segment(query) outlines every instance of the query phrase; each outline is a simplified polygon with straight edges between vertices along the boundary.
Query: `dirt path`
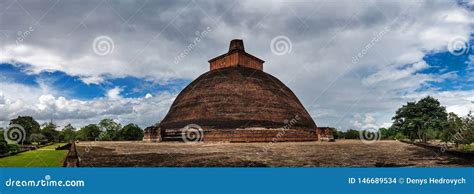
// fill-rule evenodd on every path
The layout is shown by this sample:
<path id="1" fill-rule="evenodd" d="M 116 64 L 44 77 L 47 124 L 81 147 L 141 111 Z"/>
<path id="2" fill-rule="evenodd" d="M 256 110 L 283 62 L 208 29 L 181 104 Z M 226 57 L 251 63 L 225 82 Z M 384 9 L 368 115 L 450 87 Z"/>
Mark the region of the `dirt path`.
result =
<path id="1" fill-rule="evenodd" d="M 297 142 L 268 144 L 270 143 L 192 143 L 170 142 L 155 143 L 133 142 L 82 142 L 77 145 L 81 166 L 100 167 L 123 166 L 129 167 L 133 166 L 142 167 L 269 167 L 447 167 L 474 166 L 474 161 L 439 154 L 427 149 L 395 141 L 381 141 L 371 144 L 365 144 L 358 140 L 340 140 L 336 142 Z"/>

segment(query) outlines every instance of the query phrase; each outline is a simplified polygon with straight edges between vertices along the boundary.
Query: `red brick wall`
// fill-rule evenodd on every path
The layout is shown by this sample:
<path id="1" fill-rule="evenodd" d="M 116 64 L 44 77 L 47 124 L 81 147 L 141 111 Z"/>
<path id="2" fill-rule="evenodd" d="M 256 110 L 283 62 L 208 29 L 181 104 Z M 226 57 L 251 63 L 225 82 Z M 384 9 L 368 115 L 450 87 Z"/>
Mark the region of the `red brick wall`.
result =
<path id="1" fill-rule="evenodd" d="M 325 139 L 332 139 L 334 138 L 332 132 L 331 128 L 327 127 L 325 127 L 319 128 L 319 126 L 316 130 L 316 133 L 318 137 L 318 140 Z"/>
<path id="2" fill-rule="evenodd" d="M 297 141 L 316 141 L 317 139 L 316 135 L 314 132 L 303 130 L 256 130 L 246 129 L 244 130 L 218 130 L 206 131 L 204 136 L 203 141 L 218 141 L 241 142 L 274 142 Z"/>
<path id="3" fill-rule="evenodd" d="M 215 60 L 210 63 L 210 70 L 214 70 L 222 68 L 230 67 L 239 65 L 243 67 L 251 68 L 259 70 L 263 70 L 263 63 L 242 53 L 238 52 L 234 52 Z"/>

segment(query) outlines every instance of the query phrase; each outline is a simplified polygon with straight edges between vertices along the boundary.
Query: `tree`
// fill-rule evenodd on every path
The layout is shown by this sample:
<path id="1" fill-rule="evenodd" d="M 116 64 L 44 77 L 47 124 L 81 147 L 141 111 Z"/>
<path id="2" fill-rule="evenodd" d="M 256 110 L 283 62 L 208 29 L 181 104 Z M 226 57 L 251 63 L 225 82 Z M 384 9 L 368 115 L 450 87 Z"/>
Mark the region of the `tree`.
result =
<path id="1" fill-rule="evenodd" d="M 1 127 L 0 128 L 0 141 L 5 141 L 6 142 L 4 138 L 4 131 L 5 129 Z"/>
<path id="2" fill-rule="evenodd" d="M 346 131 L 345 136 L 346 139 L 359 139 L 360 137 L 360 132 L 358 130 L 350 129 Z"/>
<path id="3" fill-rule="evenodd" d="M 64 141 L 69 142 L 75 141 L 76 139 L 76 133 L 75 129 L 76 130 L 71 124 L 67 124 L 62 130 L 61 132 L 64 139 Z"/>
<path id="4" fill-rule="evenodd" d="M 419 139 L 425 143 L 430 139 L 436 138 L 440 132 L 444 127 L 447 121 L 447 117 L 446 108 L 442 106 L 439 101 L 432 97 L 429 96 L 424 98 L 417 102 L 409 102 L 405 105 L 404 105 L 396 111 L 396 115 L 392 119 L 394 120 L 392 128 L 398 131 L 401 131 L 412 140 Z"/>
<path id="5" fill-rule="evenodd" d="M 45 137 L 48 142 L 58 142 L 59 140 L 59 131 L 56 130 L 57 126 L 53 122 L 49 122 L 44 124 L 43 125 L 43 129 L 41 130 L 41 134 Z"/>
<path id="6" fill-rule="evenodd" d="M 337 138 L 340 139 L 345 139 L 346 137 L 346 133 L 342 131 L 337 131 Z"/>
<path id="7" fill-rule="evenodd" d="M 48 142 L 47 138 L 42 134 L 40 133 L 34 133 L 30 135 L 30 140 L 32 143 L 41 144 Z"/>
<path id="8" fill-rule="evenodd" d="M 122 128 L 119 133 L 120 139 L 121 140 L 142 140 L 144 135 L 142 129 L 138 126 L 136 124 L 130 123 Z"/>
<path id="9" fill-rule="evenodd" d="M 474 116 L 470 110 L 469 113 L 464 120 L 464 126 L 467 132 L 466 138 L 464 144 L 470 144 L 474 143 Z"/>
<path id="10" fill-rule="evenodd" d="M 30 135 L 34 133 L 39 133 L 40 131 L 40 127 L 39 123 L 30 116 L 19 116 L 15 119 L 12 119 L 10 122 L 10 126 L 15 125 L 20 125 L 25 131 L 25 137 L 23 143 L 27 143 L 26 144 L 30 143 Z"/>
<path id="11" fill-rule="evenodd" d="M 405 105 L 404 105 L 396 111 L 396 115 L 392 118 L 394 121 L 392 125 L 393 129 L 401 132 L 408 137 L 413 140 L 416 139 L 416 132 L 420 126 L 422 124 L 418 123 L 421 122 L 418 118 L 419 116 L 415 110 L 417 109 L 416 107 L 416 103 L 414 102 L 409 102 Z"/>
<path id="12" fill-rule="evenodd" d="M 95 124 L 90 124 L 88 125 L 83 127 L 78 131 L 77 136 L 78 139 L 81 140 L 93 141 L 96 140 L 97 137 L 98 139 L 101 132 L 101 131 L 97 125 Z"/>
<path id="13" fill-rule="evenodd" d="M 0 129 L 0 155 L 5 154 L 9 152 L 8 145 L 4 138 L 3 134 L 4 132 L 3 130 L 5 129 L 1 128 Z"/>
<path id="14" fill-rule="evenodd" d="M 121 125 L 113 120 L 111 119 L 104 119 L 100 121 L 98 125 L 100 129 L 103 133 L 100 137 L 101 137 L 101 140 L 118 140 L 119 138 L 119 137 L 118 133 L 121 128 Z"/>
<path id="15" fill-rule="evenodd" d="M 458 140 L 460 144 L 469 145 L 473 143 L 474 141 L 474 116 L 471 111 L 470 111 L 467 116 L 463 119 L 463 123 L 460 131 L 461 135 L 462 135 L 460 141 Z"/>
<path id="16" fill-rule="evenodd" d="M 1 155 L 5 154 L 9 152 L 9 147 L 6 141 L 0 141 L 0 155 Z"/>
<path id="17" fill-rule="evenodd" d="M 455 113 L 450 112 L 448 115 L 446 125 L 440 136 L 442 141 L 447 142 L 451 142 L 456 144 L 456 146 L 461 142 L 456 141 L 452 141 L 451 139 L 463 126 L 463 119 L 455 114 Z"/>
<path id="18" fill-rule="evenodd" d="M 422 117 L 421 117 L 424 122 L 420 132 L 420 135 L 424 143 L 426 143 L 428 139 L 433 139 L 438 138 L 440 133 L 446 125 L 447 121 L 447 117 L 448 115 L 445 107 L 440 105 L 442 104 L 436 99 L 432 97 L 428 96 L 418 101 L 417 105 L 421 112 Z"/>
<path id="19" fill-rule="evenodd" d="M 397 133 L 397 131 L 391 128 L 379 128 L 380 136 L 381 134 L 381 139 L 394 139 Z"/>
<path id="20" fill-rule="evenodd" d="M 460 117 L 453 113 L 449 113 L 447 118 L 447 122 L 444 130 L 442 131 L 441 136 L 442 141 L 452 143 L 454 144 L 456 148 L 461 144 L 466 146 L 469 150 L 471 145 L 474 141 L 474 117 L 470 111 L 466 117 Z"/>
<path id="21" fill-rule="evenodd" d="M 402 133 L 404 132 L 397 132 L 394 137 L 395 140 L 402 140 L 406 139 L 406 136 Z"/>
<path id="22" fill-rule="evenodd" d="M 340 138 L 339 135 L 339 131 L 335 128 L 330 128 L 332 132 L 334 139 L 336 139 Z"/>

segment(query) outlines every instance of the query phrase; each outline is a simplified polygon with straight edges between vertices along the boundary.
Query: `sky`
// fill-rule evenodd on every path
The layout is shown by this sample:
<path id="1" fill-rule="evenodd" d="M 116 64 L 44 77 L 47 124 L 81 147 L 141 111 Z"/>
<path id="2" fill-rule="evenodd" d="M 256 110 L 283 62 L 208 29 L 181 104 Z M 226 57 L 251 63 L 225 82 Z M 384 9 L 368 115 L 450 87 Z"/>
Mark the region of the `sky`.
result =
<path id="1" fill-rule="evenodd" d="M 429 95 L 438 99 L 449 111 L 465 117 L 474 107 L 474 0 L 446 1 L 392 0 L 386 1 L 364 0 L 344 1 L 340 0 L 302 1 L 163 1 L 95 0 L 70 1 L 52 0 L 39 1 L 5 0 L 0 2 L 0 126 L 8 126 L 9 120 L 21 115 L 30 115 L 41 123 L 52 120 L 60 126 L 70 123 L 77 127 L 109 118 L 124 124 L 135 123 L 142 127 L 150 126 L 160 121 L 166 114 L 173 100 L 186 85 L 209 69 L 208 60 L 226 52 L 230 39 L 243 39 L 247 52 L 264 60 L 264 71 L 275 76 L 292 89 L 318 125 L 335 127 L 341 130 L 390 126 L 395 110 L 410 101 L 415 101 Z"/>

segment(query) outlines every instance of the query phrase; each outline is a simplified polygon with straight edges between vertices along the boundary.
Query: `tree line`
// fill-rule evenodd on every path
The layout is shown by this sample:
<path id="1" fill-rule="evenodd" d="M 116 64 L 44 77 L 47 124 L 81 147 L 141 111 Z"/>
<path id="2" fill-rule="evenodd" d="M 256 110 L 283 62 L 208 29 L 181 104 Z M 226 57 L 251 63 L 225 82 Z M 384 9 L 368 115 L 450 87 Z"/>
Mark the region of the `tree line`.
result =
<path id="1" fill-rule="evenodd" d="M 407 138 L 411 140 L 418 140 L 425 143 L 431 140 L 437 139 L 457 145 L 462 144 L 468 145 L 474 142 L 474 117 L 470 111 L 468 115 L 464 117 L 461 117 L 452 112 L 448 113 L 438 100 L 429 96 L 414 102 L 409 102 L 398 109 L 392 119 L 393 123 L 391 127 L 385 131 L 386 136 L 391 136 L 398 133 L 402 134 Z"/>
<path id="2" fill-rule="evenodd" d="M 18 117 L 10 121 L 10 126 L 21 126 L 22 133 L 20 135 L 22 141 L 17 144 L 29 145 L 30 144 L 39 145 L 57 142 L 70 142 L 78 140 L 87 141 L 108 141 L 131 140 L 142 140 L 144 133 L 142 129 L 138 125 L 131 123 L 124 126 L 117 122 L 111 119 L 104 119 L 96 124 L 89 124 L 78 129 L 75 128 L 70 124 L 65 125 L 60 131 L 59 128 L 54 122 L 47 122 L 41 125 L 31 116 L 18 116 Z M 6 129 L 0 128 L 0 154 L 8 153 L 11 150 L 19 146 L 8 142 L 7 142 L 4 136 L 4 130 L 8 130 Z"/>
<path id="3" fill-rule="evenodd" d="M 442 106 L 438 100 L 430 96 L 428 96 L 417 101 L 408 102 L 397 110 L 392 118 L 393 124 L 388 128 L 381 128 L 376 132 L 367 132 L 370 133 L 378 133 L 381 139 L 395 139 L 399 140 L 404 139 L 427 143 L 431 140 L 439 140 L 446 143 L 452 143 L 457 147 L 460 145 L 471 145 L 474 141 L 474 116 L 471 111 L 466 116 L 461 117 L 452 112 L 447 112 L 446 107 Z M 352 129 L 344 131 L 333 130 L 333 133 L 336 138 L 349 139 L 359 139 L 361 131 Z"/>
<path id="4" fill-rule="evenodd" d="M 392 118 L 393 122 L 391 127 L 387 128 L 381 128 L 375 132 L 367 132 L 375 135 L 379 135 L 381 139 L 407 139 L 426 143 L 431 140 L 440 140 L 447 143 L 451 143 L 458 147 L 458 145 L 469 145 L 474 142 L 474 117 L 471 111 L 467 116 L 461 117 L 452 112 L 448 113 L 438 100 L 429 96 L 418 101 L 412 102 L 408 102 L 397 110 Z M 69 123 L 60 130 L 54 122 L 48 122 L 41 125 L 31 116 L 20 116 L 10 121 L 10 126 L 17 125 L 21 126 L 24 130 L 25 136 L 21 144 L 44 144 L 52 142 L 67 142 L 79 140 L 90 141 L 98 140 L 103 141 L 132 140 L 141 140 L 144 134 L 143 130 L 135 124 L 131 123 L 124 126 L 111 119 L 103 119 L 99 123 L 86 125 L 77 130 Z M 333 134 L 335 138 L 344 139 L 360 139 L 360 135 L 361 131 L 350 129 L 344 132 L 333 129 Z M 0 128 L 0 154 L 10 149 L 14 149 L 17 145 L 8 145 L 3 136 L 4 129 Z"/>

